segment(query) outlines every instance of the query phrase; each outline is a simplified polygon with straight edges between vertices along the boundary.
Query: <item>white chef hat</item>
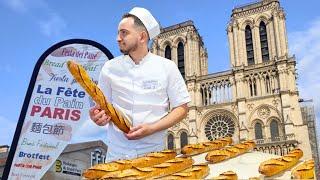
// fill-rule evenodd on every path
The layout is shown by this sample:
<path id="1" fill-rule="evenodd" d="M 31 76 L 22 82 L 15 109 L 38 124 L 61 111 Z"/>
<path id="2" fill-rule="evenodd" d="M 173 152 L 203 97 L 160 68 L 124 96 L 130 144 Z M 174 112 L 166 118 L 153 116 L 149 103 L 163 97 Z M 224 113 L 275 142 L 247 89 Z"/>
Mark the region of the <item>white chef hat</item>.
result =
<path id="1" fill-rule="evenodd" d="M 158 35 L 160 34 L 160 27 L 157 21 L 156 20 L 148 10 L 144 8 L 139 7 L 135 7 L 128 13 L 135 16 L 140 19 L 142 23 L 143 23 L 147 30 L 149 35 L 149 38 L 152 39 Z"/>

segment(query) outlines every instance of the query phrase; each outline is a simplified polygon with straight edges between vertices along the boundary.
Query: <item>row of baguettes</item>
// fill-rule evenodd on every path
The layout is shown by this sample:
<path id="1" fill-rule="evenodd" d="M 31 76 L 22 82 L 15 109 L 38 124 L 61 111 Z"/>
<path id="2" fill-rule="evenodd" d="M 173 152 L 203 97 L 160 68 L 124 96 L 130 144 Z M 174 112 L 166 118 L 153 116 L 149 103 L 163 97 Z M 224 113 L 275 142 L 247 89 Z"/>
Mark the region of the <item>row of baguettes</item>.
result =
<path id="1" fill-rule="evenodd" d="M 151 166 L 162 163 L 168 160 L 175 158 L 177 154 L 174 151 L 170 150 L 163 150 L 165 151 L 157 152 L 153 152 L 146 155 L 146 156 L 130 160 L 121 160 L 103 164 L 98 164 L 86 170 L 83 174 L 84 177 L 88 179 L 98 179 L 110 172 L 118 171 L 132 168 L 133 167 L 146 167 Z"/>
<path id="2" fill-rule="evenodd" d="M 199 143 L 197 144 L 191 144 L 187 145 L 182 148 L 181 153 L 187 155 L 195 155 L 199 154 L 213 150 L 220 149 L 228 145 L 232 144 L 232 138 L 230 137 L 225 137 L 227 138 L 223 138 L 212 141 Z"/>
<path id="3" fill-rule="evenodd" d="M 210 171 L 208 164 L 202 163 L 204 164 L 200 164 L 194 165 L 192 167 L 177 173 L 167 176 L 161 178 L 161 179 L 172 180 L 192 179 L 204 179 L 209 173 L 209 169 Z"/>
<path id="4" fill-rule="evenodd" d="M 115 171 L 108 173 L 101 178 L 99 179 L 143 179 L 154 178 L 158 178 L 172 174 L 182 171 L 188 168 L 192 167 L 193 161 L 191 157 L 187 157 L 181 158 L 177 157 L 173 159 L 172 159 L 160 164 L 155 165 L 151 167 L 145 167 L 141 168 L 137 167 L 132 167 L 132 168 L 119 171 Z"/>
<path id="5" fill-rule="evenodd" d="M 75 79 L 85 90 L 95 102 L 99 105 L 102 110 L 105 110 L 106 113 L 111 116 L 111 121 L 121 130 L 126 133 L 128 133 L 132 124 L 129 118 L 124 114 L 120 111 L 114 108 L 112 104 L 106 101 L 106 99 L 103 93 L 97 85 L 93 82 L 88 74 L 82 66 L 73 61 L 67 61 L 67 66 L 70 72 Z"/>
<path id="6" fill-rule="evenodd" d="M 315 170 L 314 165 L 314 161 L 315 160 L 311 159 L 304 162 L 296 167 L 291 171 L 291 175 L 292 179 L 310 179 L 314 178 Z"/>
<path id="7" fill-rule="evenodd" d="M 291 151 L 286 155 L 283 156 L 279 158 L 273 158 L 268 160 L 261 163 L 259 167 L 259 173 L 264 175 L 268 177 L 268 176 L 272 176 L 280 173 L 292 167 L 297 164 L 299 160 L 303 155 L 303 154 L 302 150 L 298 149 L 294 149 L 296 150 Z"/>
<path id="8" fill-rule="evenodd" d="M 246 141 L 242 143 L 234 145 L 234 146 L 227 147 L 223 149 L 217 150 L 209 151 L 205 158 L 208 162 L 212 163 L 216 163 L 232 158 L 249 151 L 254 149 L 255 145 L 254 141 L 249 140 L 251 141 Z"/>

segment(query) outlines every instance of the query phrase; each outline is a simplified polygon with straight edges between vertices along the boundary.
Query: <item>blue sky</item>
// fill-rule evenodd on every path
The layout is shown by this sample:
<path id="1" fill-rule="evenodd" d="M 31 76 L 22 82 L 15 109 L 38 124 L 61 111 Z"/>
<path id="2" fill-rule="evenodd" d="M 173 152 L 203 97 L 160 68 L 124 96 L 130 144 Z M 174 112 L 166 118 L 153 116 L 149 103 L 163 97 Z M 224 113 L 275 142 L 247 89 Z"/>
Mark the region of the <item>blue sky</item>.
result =
<path id="1" fill-rule="evenodd" d="M 70 0 L 66 1 L 30 0 L 0 0 L 0 19 L 1 23 L 0 34 L 0 80 L 1 84 L 0 93 L 0 145 L 6 144 L 10 145 L 34 65 L 42 53 L 52 45 L 63 40 L 74 38 L 82 38 L 94 40 L 104 45 L 116 56 L 120 54 L 115 40 L 118 22 L 123 14 L 135 6 L 148 8 L 164 27 L 179 23 L 188 20 L 193 20 L 201 35 L 208 50 L 209 58 L 209 73 L 226 70 L 230 68 L 227 38 L 225 30 L 233 7 L 250 2 L 250 0 L 223 0 L 218 1 L 206 0 L 199 1 L 187 0 L 171 1 L 167 0 L 141 1 L 125 0 L 115 1 L 105 1 L 101 0 L 89 1 Z M 289 38 L 289 44 L 290 54 L 296 54 L 299 77 L 298 81 L 300 96 L 307 99 L 313 98 L 318 118 L 317 122 L 320 126 L 320 105 L 319 101 L 320 93 L 320 48 L 320 16 L 318 9 L 320 2 L 316 0 L 310 0 L 305 3 L 301 1 L 284 1 L 280 2 L 287 15 L 287 30 Z M 75 141 L 80 141 L 104 137 L 103 130 L 89 124 L 92 128 Z"/>

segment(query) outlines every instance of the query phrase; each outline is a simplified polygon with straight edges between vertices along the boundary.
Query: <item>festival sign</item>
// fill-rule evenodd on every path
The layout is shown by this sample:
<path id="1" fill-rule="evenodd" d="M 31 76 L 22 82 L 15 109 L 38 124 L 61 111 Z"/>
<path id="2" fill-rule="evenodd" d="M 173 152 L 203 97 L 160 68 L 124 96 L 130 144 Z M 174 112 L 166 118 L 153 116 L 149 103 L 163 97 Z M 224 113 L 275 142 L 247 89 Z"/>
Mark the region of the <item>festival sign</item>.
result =
<path id="1" fill-rule="evenodd" d="M 35 67 L 24 102 L 8 158 L 3 176 L 4 179 L 40 179 L 53 164 L 82 124 L 89 119 L 89 109 L 95 104 L 84 90 L 74 79 L 68 70 L 67 65 L 67 60 L 72 60 L 82 65 L 88 73 L 94 82 L 98 81 L 100 71 L 105 62 L 113 57 L 109 50 L 100 44 L 93 41 L 80 39 L 71 39 L 57 44 L 48 49 L 39 59 Z"/>

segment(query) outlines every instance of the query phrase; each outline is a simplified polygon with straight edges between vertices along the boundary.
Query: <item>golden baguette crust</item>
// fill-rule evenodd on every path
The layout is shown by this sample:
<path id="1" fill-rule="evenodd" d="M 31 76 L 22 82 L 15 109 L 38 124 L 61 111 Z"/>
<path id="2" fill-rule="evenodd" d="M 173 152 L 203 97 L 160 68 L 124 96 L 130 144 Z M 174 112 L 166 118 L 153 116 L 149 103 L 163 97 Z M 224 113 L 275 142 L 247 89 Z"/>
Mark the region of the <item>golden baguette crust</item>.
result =
<path id="1" fill-rule="evenodd" d="M 192 166 L 193 162 L 192 158 L 191 157 L 181 158 L 177 157 L 177 158 L 169 160 L 163 163 L 149 167 L 140 168 L 138 167 L 133 167 L 133 168 L 120 171 L 116 171 L 108 173 L 101 178 L 99 179 L 140 179 L 153 178 L 157 178 L 169 175 L 186 169 Z"/>
<path id="2" fill-rule="evenodd" d="M 212 141 L 199 143 L 197 144 L 193 144 L 187 145 L 182 148 L 181 153 L 185 155 L 195 155 L 199 154 L 213 150 L 220 149 L 228 145 L 232 144 L 232 138 L 230 137 L 225 137 L 227 138 L 223 138 Z"/>
<path id="3" fill-rule="evenodd" d="M 83 172 L 83 177 L 85 177 L 87 179 L 96 179 L 101 177 L 107 173 L 119 170 L 127 169 L 132 167 L 131 162 L 130 160 L 119 160 L 121 161 L 116 161 L 108 163 L 103 164 L 99 164 L 95 165 L 88 169 Z"/>
<path id="4" fill-rule="evenodd" d="M 315 170 L 314 166 L 314 161 L 315 160 L 311 159 L 304 162 L 296 167 L 291 171 L 291 175 L 292 179 L 313 179 L 314 177 Z"/>
<path id="5" fill-rule="evenodd" d="M 174 159 L 176 156 L 177 155 L 175 151 L 169 150 L 164 150 L 166 151 L 156 152 L 150 153 L 145 156 L 146 157 L 137 158 L 132 160 L 132 166 L 135 167 L 149 167 L 154 165 L 159 164 L 171 159 Z"/>
<path id="6" fill-rule="evenodd" d="M 235 172 L 231 171 L 226 171 L 228 172 L 224 172 L 220 174 L 219 175 L 219 176 L 213 178 L 213 180 L 237 180 L 238 178 L 237 174 Z"/>
<path id="7" fill-rule="evenodd" d="M 211 151 L 206 155 L 205 159 L 211 163 L 216 163 L 235 157 L 239 155 L 247 152 L 255 147 L 255 145 L 254 141 L 249 140 L 251 141 L 246 141 L 242 143 L 234 145 L 234 146 L 227 147 L 223 149 L 219 150 L 215 150 Z"/>
<path id="8" fill-rule="evenodd" d="M 192 167 L 174 174 L 172 175 L 163 177 L 163 179 L 170 180 L 174 180 L 191 179 L 204 179 L 209 173 L 209 169 L 208 164 L 196 164 L 198 165 L 193 165 Z"/>
<path id="9" fill-rule="evenodd" d="M 146 155 L 146 156 L 130 160 L 121 160 L 103 164 L 98 164 L 84 171 L 83 176 L 88 179 L 98 179 L 110 172 L 118 171 L 132 168 L 133 167 L 144 167 L 151 166 L 162 163 L 168 160 L 175 158 L 177 154 L 174 151 L 170 150 L 163 150 L 165 151 L 157 152 L 153 152 Z"/>
<path id="10" fill-rule="evenodd" d="M 112 104 L 107 102 L 105 97 L 103 93 L 99 88 L 91 79 L 83 67 L 79 64 L 73 61 L 68 61 L 67 64 L 68 69 L 75 79 L 85 90 L 95 102 L 99 105 L 102 110 L 105 110 L 106 114 L 110 115 L 111 117 L 111 121 L 121 130 L 126 133 L 128 133 L 130 129 L 131 125 L 130 119 L 126 117 L 122 112 L 115 109 Z"/>
<path id="11" fill-rule="evenodd" d="M 269 160 L 262 162 L 259 167 L 259 173 L 260 173 L 266 176 L 272 176 L 277 174 L 283 171 L 292 167 L 297 164 L 299 160 L 303 155 L 303 151 L 299 149 L 294 149 L 296 150 L 291 151 L 286 155 L 283 156 L 279 158 L 273 158 Z"/>

